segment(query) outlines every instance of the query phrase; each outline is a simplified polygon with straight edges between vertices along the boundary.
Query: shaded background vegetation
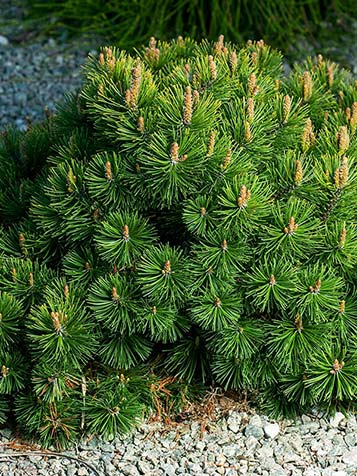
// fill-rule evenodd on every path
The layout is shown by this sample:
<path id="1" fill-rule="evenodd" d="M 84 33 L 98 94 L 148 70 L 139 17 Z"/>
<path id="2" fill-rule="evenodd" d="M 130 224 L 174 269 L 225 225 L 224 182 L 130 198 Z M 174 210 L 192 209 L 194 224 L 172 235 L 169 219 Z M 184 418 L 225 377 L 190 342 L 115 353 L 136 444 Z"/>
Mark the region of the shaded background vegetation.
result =
<path id="1" fill-rule="evenodd" d="M 239 42 L 243 40 L 264 38 L 266 42 L 282 50 L 285 54 L 297 35 L 308 37 L 309 41 L 315 42 L 324 35 L 327 21 L 339 30 L 349 19 L 357 17 L 356 0 L 213 0 L 208 2 L 203 0 L 68 0 L 23 0 L 27 2 L 29 17 L 41 20 L 42 26 L 48 33 L 83 34 L 98 35 L 108 43 L 112 42 L 121 47 L 134 47 L 146 42 L 150 35 L 165 39 L 180 35 L 189 35 L 196 39 L 203 37 L 214 39 L 223 33 L 230 41 Z"/>

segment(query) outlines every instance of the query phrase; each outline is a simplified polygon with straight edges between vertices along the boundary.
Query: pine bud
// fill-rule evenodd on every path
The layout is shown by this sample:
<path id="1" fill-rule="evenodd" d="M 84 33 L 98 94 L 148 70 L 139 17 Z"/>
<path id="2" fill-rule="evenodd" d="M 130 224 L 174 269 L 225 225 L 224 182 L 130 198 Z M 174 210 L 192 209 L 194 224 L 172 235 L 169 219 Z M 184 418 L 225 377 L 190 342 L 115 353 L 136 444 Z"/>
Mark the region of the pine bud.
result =
<path id="1" fill-rule="evenodd" d="M 250 96 L 256 95 L 257 91 L 256 77 L 255 73 L 251 73 L 248 79 L 248 91 Z"/>
<path id="2" fill-rule="evenodd" d="M 228 240 L 224 239 L 221 244 L 221 247 L 223 251 L 227 251 L 228 249 L 227 241 Z"/>
<path id="3" fill-rule="evenodd" d="M 352 106 L 352 112 L 350 121 L 350 125 L 353 133 L 355 132 L 357 124 L 357 102 L 354 102 Z"/>
<path id="4" fill-rule="evenodd" d="M 288 120 L 290 114 L 291 108 L 291 99 L 289 95 L 287 95 L 284 97 L 283 110 L 283 118 L 285 124 Z"/>
<path id="5" fill-rule="evenodd" d="M 8 368 L 4 365 L 2 365 L 1 370 L 2 377 L 5 378 L 8 376 L 10 369 Z"/>
<path id="6" fill-rule="evenodd" d="M 262 49 L 265 45 L 265 43 L 263 39 L 261 39 L 257 41 L 257 44 L 258 48 Z"/>
<path id="7" fill-rule="evenodd" d="M 140 116 L 138 119 L 138 123 L 137 130 L 142 134 L 144 133 L 145 129 L 144 124 L 144 120 L 143 116 Z"/>
<path id="8" fill-rule="evenodd" d="M 119 302 L 119 298 L 116 287 L 113 286 L 112 289 L 111 293 L 112 295 L 112 300 L 116 302 Z"/>
<path id="9" fill-rule="evenodd" d="M 295 162 L 296 169 L 295 172 L 294 180 L 295 184 L 300 184 L 303 178 L 303 171 L 301 162 L 298 158 Z"/>
<path id="10" fill-rule="evenodd" d="M 332 65 L 327 68 L 327 72 L 328 86 L 331 88 L 333 84 L 334 80 L 334 69 Z"/>
<path id="11" fill-rule="evenodd" d="M 232 151 L 230 147 L 227 151 L 226 155 L 222 164 L 221 163 L 221 168 L 224 170 L 226 170 L 230 164 L 231 162 Z"/>
<path id="12" fill-rule="evenodd" d="M 131 104 L 131 93 L 130 89 L 127 89 L 125 93 L 125 102 L 129 107 Z"/>
<path id="13" fill-rule="evenodd" d="M 269 279 L 269 283 L 271 287 L 272 286 L 276 284 L 276 280 L 274 275 L 272 274 L 271 274 Z"/>
<path id="14" fill-rule="evenodd" d="M 253 42 L 250 38 L 247 42 L 247 46 L 250 47 L 253 45 Z"/>
<path id="15" fill-rule="evenodd" d="M 339 359 L 335 359 L 333 363 L 332 368 L 330 371 L 331 374 L 336 374 L 340 372 L 344 366 L 345 365 L 343 361 L 340 364 L 338 360 Z"/>
<path id="16" fill-rule="evenodd" d="M 156 315 L 157 311 L 157 310 L 156 306 L 153 306 L 152 309 L 152 314 L 155 315 Z"/>
<path id="17" fill-rule="evenodd" d="M 237 199 L 237 205 L 241 210 L 247 207 L 251 194 L 250 189 L 249 191 L 245 185 L 242 185 L 240 189 L 240 194 L 238 198 Z"/>
<path id="18" fill-rule="evenodd" d="M 310 286 L 309 289 L 311 294 L 318 294 L 320 291 L 321 285 L 321 281 L 322 280 L 318 279 L 315 285 L 316 286 Z"/>
<path id="19" fill-rule="evenodd" d="M 324 60 L 322 55 L 320 54 L 318 54 L 317 57 L 317 61 L 318 67 L 322 67 L 324 63 Z"/>
<path id="20" fill-rule="evenodd" d="M 223 52 L 224 46 L 224 35 L 220 35 L 217 42 L 214 45 L 214 52 L 217 54 L 219 54 Z"/>
<path id="21" fill-rule="evenodd" d="M 339 241 L 339 247 L 341 250 L 344 246 L 345 245 L 347 232 L 345 227 L 342 228 L 344 229 L 342 229 Z"/>
<path id="22" fill-rule="evenodd" d="M 104 66 L 105 62 L 104 58 L 104 54 L 102 53 L 100 53 L 99 56 L 99 62 L 101 66 Z"/>
<path id="23" fill-rule="evenodd" d="M 113 176 L 111 168 L 111 162 L 109 161 L 107 161 L 105 165 L 105 176 L 108 181 L 112 181 L 113 180 Z"/>
<path id="24" fill-rule="evenodd" d="M 213 155 L 215 144 L 215 135 L 216 135 L 215 131 L 211 131 L 210 134 L 209 139 L 207 152 L 207 156 L 210 157 Z"/>
<path id="25" fill-rule="evenodd" d="M 297 314 L 295 320 L 295 325 L 298 332 L 301 333 L 304 328 L 303 329 L 303 324 L 302 319 L 300 314 Z"/>
<path id="26" fill-rule="evenodd" d="M 2 322 L 3 316 L 1 312 L 0 313 L 0 324 Z"/>
<path id="27" fill-rule="evenodd" d="M 187 158 L 188 157 L 187 154 L 185 154 L 181 156 L 179 156 L 179 147 L 177 143 L 173 143 L 171 146 L 170 151 L 171 165 L 174 165 L 178 163 L 179 162 L 184 162 Z"/>
<path id="28" fill-rule="evenodd" d="M 201 207 L 200 210 L 201 217 L 204 217 L 205 216 L 207 212 L 205 207 Z"/>
<path id="29" fill-rule="evenodd" d="M 108 47 L 105 47 L 104 49 L 106 56 L 107 60 L 108 59 L 112 58 L 113 54 L 112 49 Z"/>
<path id="30" fill-rule="evenodd" d="M 57 334 L 58 334 L 61 332 L 62 328 L 60 318 L 60 314 L 57 312 L 52 311 L 50 315 L 51 315 L 53 325 L 55 329 Z"/>
<path id="31" fill-rule="evenodd" d="M 217 297 L 215 298 L 214 307 L 221 307 L 221 301 L 219 297 Z"/>
<path id="32" fill-rule="evenodd" d="M 129 233 L 129 229 L 128 225 L 124 225 L 122 231 L 123 241 L 129 241 L 130 238 Z"/>
<path id="33" fill-rule="evenodd" d="M 305 102 L 309 101 L 312 95 L 312 91 L 313 85 L 311 76 L 309 72 L 307 71 L 305 71 L 303 75 L 303 98 Z"/>
<path id="34" fill-rule="evenodd" d="M 150 37 L 149 44 L 149 48 L 151 49 L 155 49 L 156 47 L 157 42 L 156 41 L 155 37 L 151 36 L 153 37 Z"/>
<path id="35" fill-rule="evenodd" d="M 170 260 L 167 260 L 164 265 L 163 269 L 162 270 L 162 274 L 167 275 L 171 274 L 171 265 Z"/>
<path id="36" fill-rule="evenodd" d="M 99 208 L 96 208 L 93 212 L 93 217 L 94 221 L 98 221 L 100 219 L 101 213 Z"/>
<path id="37" fill-rule="evenodd" d="M 305 153 L 315 142 L 315 137 L 313 132 L 312 123 L 310 118 L 308 118 L 306 122 L 305 128 L 304 128 L 302 136 L 302 148 Z"/>
<path id="38" fill-rule="evenodd" d="M 132 74 L 131 83 L 130 94 L 130 98 L 129 105 L 133 107 L 137 105 L 140 87 L 141 79 L 141 66 L 139 63 L 137 66 L 133 68 L 131 72 Z"/>
<path id="39" fill-rule="evenodd" d="M 198 90 L 194 90 L 193 93 L 193 105 L 196 106 L 197 106 L 197 105 L 200 101 L 200 97 L 199 92 Z"/>
<path id="40" fill-rule="evenodd" d="M 88 262 L 86 262 L 84 268 L 85 266 L 85 270 L 88 271 L 91 269 L 90 263 Z"/>
<path id="41" fill-rule="evenodd" d="M 233 73 L 236 71 L 238 64 L 237 54 L 236 51 L 233 51 L 231 54 L 230 61 L 231 69 Z"/>
<path id="42" fill-rule="evenodd" d="M 29 275 L 29 286 L 32 287 L 34 286 L 34 277 L 32 272 L 30 272 Z"/>
<path id="43" fill-rule="evenodd" d="M 347 126 L 341 126 L 338 135 L 338 142 L 339 152 L 342 153 L 343 153 L 348 149 L 349 145 L 349 136 L 347 128 Z"/>
<path id="44" fill-rule="evenodd" d="M 187 77 L 189 80 L 190 74 L 190 69 L 191 71 L 190 65 L 186 63 L 184 66 L 184 70 Z"/>
<path id="45" fill-rule="evenodd" d="M 347 183 L 348 179 L 348 171 L 349 173 L 348 166 L 348 161 L 347 157 L 343 156 L 341 163 L 341 166 L 335 170 L 335 174 L 334 176 L 335 182 L 335 186 L 340 189 Z"/>
<path id="46" fill-rule="evenodd" d="M 192 119 L 192 100 L 191 87 L 187 85 L 184 97 L 184 104 L 183 119 L 183 123 L 186 125 L 190 124 Z"/>
<path id="47" fill-rule="evenodd" d="M 251 142 L 252 138 L 251 128 L 249 123 L 247 120 L 245 123 L 245 134 L 244 138 L 246 142 Z"/>
<path id="48" fill-rule="evenodd" d="M 68 298 L 69 294 L 69 287 L 67 283 L 64 287 L 64 294 L 65 298 Z"/>
<path id="49" fill-rule="evenodd" d="M 149 46 L 150 47 L 146 48 L 145 57 L 151 61 L 156 62 L 159 60 L 160 55 L 160 51 L 156 46 L 157 43 L 155 38 L 153 37 L 151 37 L 149 42 Z"/>
<path id="50" fill-rule="evenodd" d="M 212 81 L 216 80 L 217 76 L 217 71 L 216 64 L 212 55 L 209 55 L 208 58 L 209 67 L 210 71 L 210 77 L 211 81 Z"/>
<path id="51" fill-rule="evenodd" d="M 288 235 L 292 235 L 297 231 L 298 227 L 298 226 L 295 222 L 295 220 L 293 216 L 289 218 L 289 224 L 288 226 L 284 228 L 284 233 Z"/>
<path id="52" fill-rule="evenodd" d="M 279 79 L 275 79 L 275 83 L 274 81 L 275 87 L 275 91 L 278 92 L 280 88 L 280 85 L 281 83 Z"/>
<path id="53" fill-rule="evenodd" d="M 19 246 L 21 251 L 25 256 L 26 254 L 26 248 L 25 241 L 26 241 L 23 233 L 20 233 L 19 236 Z"/>
<path id="54" fill-rule="evenodd" d="M 112 57 L 108 60 L 107 59 L 107 64 L 110 71 L 113 71 L 115 67 L 116 63 L 116 59 L 114 56 Z"/>
<path id="55" fill-rule="evenodd" d="M 345 300 L 341 300 L 339 304 L 339 313 L 342 314 L 345 312 Z"/>
<path id="56" fill-rule="evenodd" d="M 254 117 L 254 102 L 253 98 L 249 97 L 247 100 L 247 119 L 250 124 L 253 121 Z"/>
<path id="57" fill-rule="evenodd" d="M 251 54 L 251 62 L 253 66 L 256 66 L 258 62 L 258 59 L 257 52 L 253 51 Z"/>
<path id="58" fill-rule="evenodd" d="M 178 154 L 179 149 L 178 142 L 177 144 L 176 142 L 171 145 L 170 154 L 172 164 L 173 163 L 177 163 L 179 160 L 179 152 Z"/>
<path id="59" fill-rule="evenodd" d="M 17 278 L 17 273 L 16 268 L 12 268 L 11 272 L 13 280 L 13 282 L 16 282 Z"/>
<path id="60" fill-rule="evenodd" d="M 345 116 L 347 121 L 349 122 L 351 119 L 351 108 L 349 107 L 347 107 L 345 111 Z"/>

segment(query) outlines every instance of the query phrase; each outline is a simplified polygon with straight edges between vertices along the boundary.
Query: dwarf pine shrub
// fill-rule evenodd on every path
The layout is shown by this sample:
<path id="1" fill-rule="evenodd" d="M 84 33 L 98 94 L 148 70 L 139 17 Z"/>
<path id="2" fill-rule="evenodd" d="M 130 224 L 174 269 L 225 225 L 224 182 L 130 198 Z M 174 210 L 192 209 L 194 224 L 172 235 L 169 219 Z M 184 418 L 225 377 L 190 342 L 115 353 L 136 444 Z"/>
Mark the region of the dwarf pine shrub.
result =
<path id="1" fill-rule="evenodd" d="M 7 409 L 14 411 L 20 428 L 46 445 L 53 443 L 63 447 L 82 433 L 97 433 L 108 436 L 130 429 L 145 409 L 154 407 L 161 395 L 171 394 L 177 403 L 188 385 L 212 384 L 239 391 L 258 391 L 265 409 L 275 415 L 295 415 L 317 405 L 322 408 L 355 407 L 357 386 L 357 206 L 357 88 L 349 74 L 319 56 L 296 68 L 288 79 L 282 76 L 282 56 L 260 41 L 241 48 L 223 41 L 198 43 L 179 37 L 176 41 L 157 43 L 155 39 L 133 56 L 108 46 L 86 64 L 84 86 L 78 95 L 69 96 L 54 116 L 22 133 L 9 130 L 2 134 L 0 157 L 0 216 L 1 220 L 0 307 L 1 420 L 5 422 Z"/>

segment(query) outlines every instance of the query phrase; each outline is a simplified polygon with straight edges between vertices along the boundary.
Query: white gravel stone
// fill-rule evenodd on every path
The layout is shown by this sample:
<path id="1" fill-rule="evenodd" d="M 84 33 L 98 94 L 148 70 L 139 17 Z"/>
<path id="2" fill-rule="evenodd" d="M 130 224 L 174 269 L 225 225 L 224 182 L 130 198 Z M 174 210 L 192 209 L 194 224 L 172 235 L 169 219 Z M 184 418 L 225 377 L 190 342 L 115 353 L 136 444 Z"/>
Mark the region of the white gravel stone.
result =
<path id="1" fill-rule="evenodd" d="M 241 420 L 241 418 L 237 416 L 234 416 L 230 415 L 227 420 L 227 423 L 228 429 L 234 433 L 238 433 L 240 428 Z"/>
<path id="2" fill-rule="evenodd" d="M 354 448 L 346 452 L 342 455 L 342 460 L 347 466 L 351 466 L 356 468 L 357 470 L 357 446 L 354 447 Z"/>
<path id="3" fill-rule="evenodd" d="M 267 438 L 273 439 L 277 437 L 280 432 L 280 429 L 279 424 L 275 423 L 268 423 L 263 427 L 264 433 Z"/>
<path id="4" fill-rule="evenodd" d="M 321 471 L 319 469 L 315 469 L 312 468 L 305 470 L 306 471 L 302 474 L 305 476 L 321 476 Z"/>
<path id="5" fill-rule="evenodd" d="M 249 425 L 257 427 L 261 427 L 263 426 L 262 419 L 259 415 L 256 414 L 252 416 L 249 421 Z"/>
<path id="6" fill-rule="evenodd" d="M 345 418 L 344 414 L 340 412 L 336 412 L 334 416 L 330 418 L 330 424 L 333 428 L 337 428 L 342 421 L 346 419 Z"/>

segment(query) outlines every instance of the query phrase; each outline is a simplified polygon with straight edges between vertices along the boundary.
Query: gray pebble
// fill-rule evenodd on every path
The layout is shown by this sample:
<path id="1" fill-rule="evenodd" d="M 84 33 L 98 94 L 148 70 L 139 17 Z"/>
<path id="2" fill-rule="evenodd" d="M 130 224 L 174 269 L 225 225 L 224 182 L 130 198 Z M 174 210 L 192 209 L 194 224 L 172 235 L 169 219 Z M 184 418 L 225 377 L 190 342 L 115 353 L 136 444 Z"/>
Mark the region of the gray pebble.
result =
<path id="1" fill-rule="evenodd" d="M 252 436 L 258 440 L 263 438 L 264 436 L 264 432 L 262 427 L 260 426 L 256 426 L 249 423 L 245 429 L 245 436 L 247 437 Z"/>
<path id="2" fill-rule="evenodd" d="M 2 35 L 0 35 L 0 46 L 5 46 L 9 45 L 9 40 L 7 39 L 8 38 Z"/>

